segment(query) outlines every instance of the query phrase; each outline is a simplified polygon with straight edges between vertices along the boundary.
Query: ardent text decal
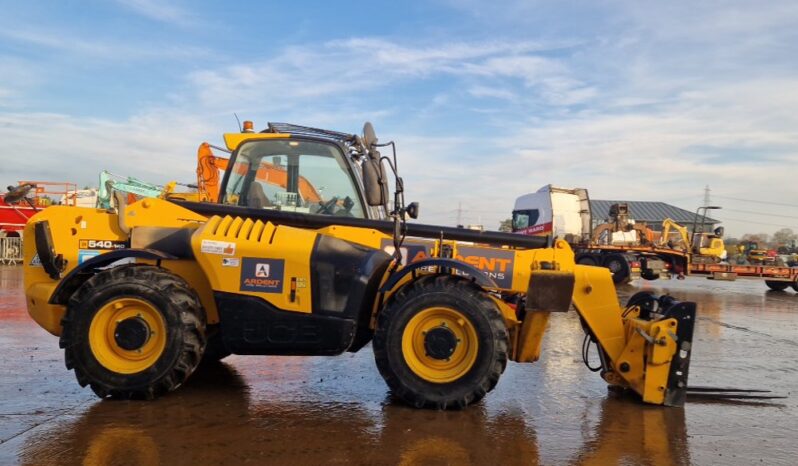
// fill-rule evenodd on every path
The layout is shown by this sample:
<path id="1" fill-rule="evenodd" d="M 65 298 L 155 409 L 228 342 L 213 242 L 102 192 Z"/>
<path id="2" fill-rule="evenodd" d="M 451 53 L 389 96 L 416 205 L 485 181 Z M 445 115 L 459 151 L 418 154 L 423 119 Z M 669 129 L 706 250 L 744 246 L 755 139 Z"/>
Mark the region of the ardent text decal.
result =
<path id="1" fill-rule="evenodd" d="M 513 261 L 515 253 L 509 250 L 487 249 L 475 247 L 459 246 L 457 249 L 457 254 L 456 259 L 476 267 L 499 286 L 507 289 L 512 288 L 513 268 Z"/>
<path id="2" fill-rule="evenodd" d="M 456 260 L 469 264 L 475 267 L 502 288 L 512 288 L 514 251 L 506 250 L 489 249 L 460 245 L 457 249 Z M 429 258 L 432 242 L 405 242 L 401 248 L 403 263 L 408 264 Z M 390 255 L 394 252 L 392 240 L 384 239 L 381 245 L 382 249 Z M 461 272 L 457 272 L 463 275 L 468 275 Z"/>
<path id="3" fill-rule="evenodd" d="M 240 280 L 240 291 L 247 291 L 265 293 L 281 293 L 283 288 L 284 264 L 284 259 L 243 258 Z"/>

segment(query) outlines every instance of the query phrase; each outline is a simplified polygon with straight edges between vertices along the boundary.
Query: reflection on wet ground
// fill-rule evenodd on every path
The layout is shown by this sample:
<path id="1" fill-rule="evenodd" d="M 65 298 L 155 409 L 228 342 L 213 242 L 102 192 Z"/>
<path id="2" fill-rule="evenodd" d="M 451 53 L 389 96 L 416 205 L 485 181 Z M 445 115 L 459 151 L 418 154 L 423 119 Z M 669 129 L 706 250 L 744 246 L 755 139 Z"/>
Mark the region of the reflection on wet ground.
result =
<path id="1" fill-rule="evenodd" d="M 100 402 L 87 390 L 82 390 L 64 367 L 56 339 L 34 325 L 25 315 L 19 269 L 0 267 L 0 343 L 6 352 L 0 364 L 0 464 L 131 464 L 565 464 L 791 464 L 798 453 L 798 404 L 792 397 L 772 404 L 740 403 L 690 403 L 683 409 L 642 406 L 637 400 L 609 393 L 600 377 L 583 367 L 579 353 L 582 335 L 575 313 L 554 316 L 545 342 L 543 359 L 535 365 L 510 364 L 498 386 L 483 402 L 459 413 L 411 410 L 393 401 L 375 368 L 370 349 L 334 358 L 308 357 L 232 357 L 223 364 L 202 368 L 179 391 L 153 402 Z M 642 288 L 700 302 L 700 318 L 691 373 L 692 384 L 771 388 L 788 395 L 798 381 L 795 335 L 798 328 L 798 297 L 793 293 L 766 293 L 759 282 L 717 283 L 699 280 L 644 283 L 619 290 L 623 299 Z"/>

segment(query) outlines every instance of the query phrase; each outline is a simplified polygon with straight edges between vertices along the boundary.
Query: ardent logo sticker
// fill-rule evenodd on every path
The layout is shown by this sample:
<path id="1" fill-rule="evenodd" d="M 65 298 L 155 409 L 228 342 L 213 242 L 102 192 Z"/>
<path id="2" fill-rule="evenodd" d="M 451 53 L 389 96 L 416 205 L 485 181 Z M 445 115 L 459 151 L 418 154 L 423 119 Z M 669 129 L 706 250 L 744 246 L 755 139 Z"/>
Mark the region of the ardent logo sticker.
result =
<path id="1" fill-rule="evenodd" d="M 269 278 L 270 272 L 270 263 L 257 263 L 255 267 L 255 274 L 256 278 Z"/>
<path id="2" fill-rule="evenodd" d="M 283 289 L 284 263 L 284 259 L 243 258 L 240 279 L 240 291 L 246 291 L 264 293 L 281 293 Z"/>

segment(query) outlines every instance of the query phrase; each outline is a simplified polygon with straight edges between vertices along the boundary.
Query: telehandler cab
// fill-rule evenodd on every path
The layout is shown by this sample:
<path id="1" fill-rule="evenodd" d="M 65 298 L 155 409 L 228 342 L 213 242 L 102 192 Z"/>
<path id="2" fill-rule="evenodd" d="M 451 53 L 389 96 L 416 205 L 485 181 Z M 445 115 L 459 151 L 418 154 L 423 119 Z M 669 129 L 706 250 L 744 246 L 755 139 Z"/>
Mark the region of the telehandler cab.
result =
<path id="1" fill-rule="evenodd" d="M 537 361 L 550 314 L 576 308 L 586 333 L 586 345 L 597 343 L 601 375 L 610 385 L 632 389 L 647 403 L 679 406 L 685 401 L 696 305 L 638 293 L 625 308 L 619 305 L 609 271 L 603 268 L 576 265 L 569 245 L 562 240 L 407 223 L 419 210 L 415 203 L 406 206 L 393 143 L 380 144 L 369 123 L 360 136 L 285 124 L 270 124 L 264 132 L 224 134 L 231 155 L 217 204 L 147 198 L 112 210 L 57 206 L 40 211 L 26 227 L 24 284 L 29 313 L 41 327 L 60 337 L 67 368 L 74 370 L 80 386 L 88 385 L 100 397 L 151 399 L 179 387 L 201 363 L 230 355 L 330 355 L 358 351 L 371 341 L 377 366 L 392 392 L 412 406 L 442 409 L 461 408 L 480 399 L 496 385 L 509 360 L 524 363 Z M 257 173 L 263 164 L 285 168 L 286 183 L 270 183 Z M 311 184 L 322 200 L 308 200 L 299 186 L 300 178 Z M 389 204 L 389 174 L 393 174 L 394 200 Z M 392 147 L 393 157 L 381 156 L 380 147 Z"/>

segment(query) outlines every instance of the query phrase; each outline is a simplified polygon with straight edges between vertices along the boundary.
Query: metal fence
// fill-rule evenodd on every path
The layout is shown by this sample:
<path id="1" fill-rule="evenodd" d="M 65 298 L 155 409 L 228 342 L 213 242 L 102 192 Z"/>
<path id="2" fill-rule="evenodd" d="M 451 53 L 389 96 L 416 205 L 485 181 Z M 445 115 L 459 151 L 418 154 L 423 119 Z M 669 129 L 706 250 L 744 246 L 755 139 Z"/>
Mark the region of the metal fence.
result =
<path id="1" fill-rule="evenodd" d="M 7 265 L 14 265 L 22 262 L 23 258 L 22 242 L 22 238 L 16 237 L 0 237 L 0 264 Z"/>

